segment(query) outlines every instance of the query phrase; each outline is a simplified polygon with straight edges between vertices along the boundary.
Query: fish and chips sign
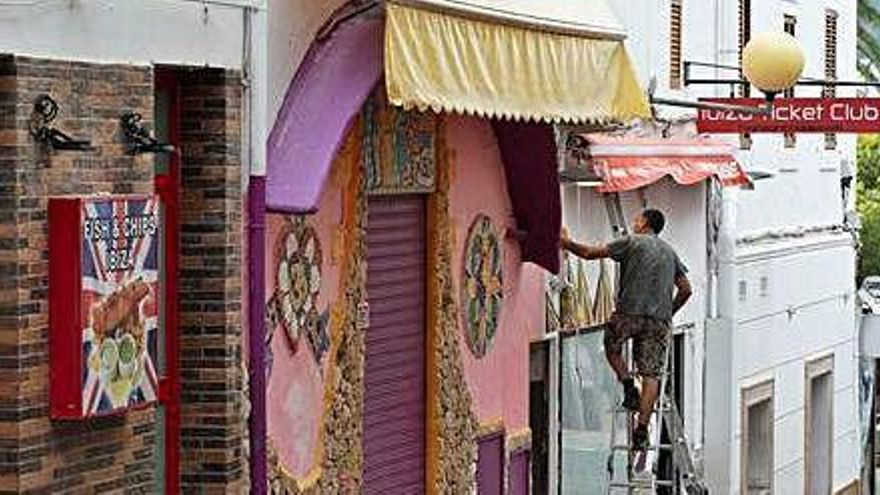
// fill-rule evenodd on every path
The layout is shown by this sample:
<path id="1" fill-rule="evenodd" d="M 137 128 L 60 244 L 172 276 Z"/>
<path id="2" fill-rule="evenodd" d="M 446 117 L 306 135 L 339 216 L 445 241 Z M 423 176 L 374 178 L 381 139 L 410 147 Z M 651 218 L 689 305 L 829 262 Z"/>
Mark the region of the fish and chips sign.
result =
<path id="1" fill-rule="evenodd" d="M 157 400 L 158 386 L 156 359 L 159 344 L 158 317 L 160 304 L 159 279 L 160 227 L 159 200 L 154 196 L 51 197 L 49 204 L 49 230 L 50 412 L 54 419 L 79 419 L 116 414 L 132 409 L 149 406 Z"/>
<path id="2" fill-rule="evenodd" d="M 880 98 L 780 98 L 774 100 L 771 113 L 764 115 L 749 114 L 733 110 L 699 109 L 696 128 L 701 133 L 880 133 Z M 706 99 L 700 100 L 706 102 L 757 107 L 765 103 L 763 99 L 730 98 L 728 99 Z"/>

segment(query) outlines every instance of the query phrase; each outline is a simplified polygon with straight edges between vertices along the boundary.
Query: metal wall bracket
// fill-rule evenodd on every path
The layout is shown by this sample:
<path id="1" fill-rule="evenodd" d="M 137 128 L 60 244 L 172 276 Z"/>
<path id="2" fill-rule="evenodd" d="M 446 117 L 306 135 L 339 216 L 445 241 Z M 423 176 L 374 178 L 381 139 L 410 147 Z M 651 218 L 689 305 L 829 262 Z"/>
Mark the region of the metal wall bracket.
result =
<path id="1" fill-rule="evenodd" d="M 129 144 L 129 148 L 128 153 L 132 155 L 147 153 L 171 153 L 175 151 L 175 147 L 169 144 L 159 142 L 143 124 L 141 114 L 134 112 L 125 112 L 120 119 L 120 123 L 125 137 Z"/>
<path id="2" fill-rule="evenodd" d="M 55 150 L 68 151 L 95 151 L 89 140 L 76 139 L 57 129 L 53 128 L 51 124 L 57 116 L 59 108 L 57 103 L 49 95 L 45 94 L 38 97 L 34 104 L 29 124 L 29 131 L 36 141 L 46 144 Z"/>
<path id="3" fill-rule="evenodd" d="M 659 97 L 655 97 L 654 93 L 656 89 L 656 79 L 652 78 L 649 88 L 649 101 L 651 105 L 663 105 L 700 109 L 735 112 L 738 113 L 756 115 L 769 115 L 772 113 L 773 103 L 776 93 L 765 93 L 765 103 L 759 106 L 738 105 L 697 101 L 681 99 Z"/>

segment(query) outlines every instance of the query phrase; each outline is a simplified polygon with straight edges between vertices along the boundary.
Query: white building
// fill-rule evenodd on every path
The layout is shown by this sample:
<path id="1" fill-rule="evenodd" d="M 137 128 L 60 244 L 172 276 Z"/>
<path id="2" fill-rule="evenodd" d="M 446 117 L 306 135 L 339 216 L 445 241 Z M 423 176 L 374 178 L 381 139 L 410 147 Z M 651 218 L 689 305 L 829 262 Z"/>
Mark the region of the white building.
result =
<path id="1" fill-rule="evenodd" d="M 670 225 L 662 237 L 672 241 L 689 267 L 696 294 L 675 321 L 680 407 L 695 459 L 713 493 L 855 493 L 863 460 L 860 445 L 854 238 L 844 219 L 854 200 L 843 195 L 841 178 L 852 175 L 856 144 L 855 136 L 757 134 L 716 136 L 733 144 L 738 162 L 754 177 L 754 189 L 712 188 L 707 182 L 686 188 L 667 181 L 620 195 L 626 220 L 648 205 L 665 211 Z M 856 0 L 691 1 L 687 0 L 651 0 L 635 6 L 628 0 L 608 0 L 628 32 L 627 44 L 643 84 L 655 79 L 657 96 L 691 100 L 701 97 L 743 96 L 742 89 L 728 85 L 685 85 L 684 61 L 705 63 L 716 67 L 690 67 L 692 79 L 737 79 L 740 52 L 751 33 L 786 29 L 800 40 L 807 59 L 804 78 L 856 80 Z M 609 240 L 611 233 L 602 200 L 592 188 L 564 187 L 564 216 L 575 237 L 594 243 Z M 569 473 L 568 457 L 594 451 L 598 446 L 566 429 L 566 395 L 562 399 L 562 492 L 580 489 Z M 695 110 L 658 106 L 659 117 L 674 120 L 673 130 L 693 126 Z M 561 387 L 567 386 L 567 368 L 580 370 L 581 364 L 568 365 L 563 343 Z M 798 87 L 794 96 L 822 96 L 822 87 Z M 855 96 L 855 89 L 839 88 L 836 96 Z M 587 277 L 595 287 L 595 265 Z M 762 96 L 752 87 L 750 96 Z"/>
<path id="2" fill-rule="evenodd" d="M 707 295 L 701 300 L 706 324 L 697 326 L 686 349 L 685 421 L 713 493 L 761 493 L 763 488 L 775 493 L 824 493 L 855 489 L 861 462 L 858 428 L 857 345 L 854 287 L 855 255 L 853 237 L 845 230 L 840 176 L 849 172 L 855 156 L 856 136 L 798 135 L 794 138 L 773 134 L 726 138 L 741 148 L 738 158 L 749 171 L 768 172 L 772 177 L 756 181 L 754 191 L 725 188 L 718 241 L 719 257 L 715 267 L 710 256 L 706 280 L 695 285 Z M 808 59 L 804 77 L 856 80 L 856 0 L 786 1 L 719 1 L 658 0 L 634 10 L 630 2 L 615 0 L 611 2 L 629 31 L 628 45 L 643 81 L 656 78 L 659 95 L 691 99 L 701 96 L 730 97 L 731 86 L 684 86 L 677 62 L 691 61 L 738 67 L 740 49 L 751 33 L 793 28 Z M 693 77 L 735 79 L 737 72 L 693 67 Z M 820 96 L 821 88 L 797 87 L 795 96 Z M 662 115 L 671 116 L 691 112 L 662 108 Z M 854 96 L 855 90 L 838 89 L 837 96 Z M 680 47 L 676 47 L 676 24 L 680 29 Z"/>

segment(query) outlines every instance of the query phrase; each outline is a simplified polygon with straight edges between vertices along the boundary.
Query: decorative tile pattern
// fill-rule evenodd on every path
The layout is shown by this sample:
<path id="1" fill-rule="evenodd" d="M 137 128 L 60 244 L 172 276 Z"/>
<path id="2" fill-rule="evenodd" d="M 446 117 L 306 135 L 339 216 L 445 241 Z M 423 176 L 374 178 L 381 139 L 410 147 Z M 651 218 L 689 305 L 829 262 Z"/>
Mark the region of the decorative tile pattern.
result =
<path id="1" fill-rule="evenodd" d="M 275 495 L 357 494 L 362 492 L 363 454 L 363 380 L 365 344 L 363 330 L 358 327 L 358 310 L 365 298 L 366 270 L 366 200 L 364 176 L 361 167 L 360 135 L 349 138 L 339 153 L 334 167 L 338 169 L 343 195 L 342 219 L 336 234 L 343 252 L 340 261 L 339 289 L 333 302 L 328 325 L 329 347 L 324 385 L 325 392 L 324 409 L 320 427 L 320 445 L 315 465 L 304 478 L 298 478 L 286 468 L 269 440 L 269 492 Z M 271 310 L 269 316 L 280 317 L 280 312 Z"/>
<path id="2" fill-rule="evenodd" d="M 486 354 L 498 329 L 503 299 L 503 275 L 502 271 L 503 259 L 501 246 L 491 219 L 486 215 L 478 214 L 472 223 L 465 246 L 465 255 L 462 298 L 464 315 L 465 331 L 469 347 L 475 356 L 481 357 Z"/>
<path id="3" fill-rule="evenodd" d="M 408 111 L 388 105 L 384 92 L 380 88 L 369 98 L 363 109 L 363 157 L 366 173 L 367 190 L 371 194 L 429 193 L 435 189 L 436 143 L 438 116 L 429 112 Z"/>
<path id="4" fill-rule="evenodd" d="M 302 334 L 307 337 L 315 360 L 320 364 L 329 346 L 329 339 L 326 328 L 330 313 L 326 310 L 320 311 L 318 307 L 318 296 L 321 284 L 322 251 L 319 239 L 314 228 L 308 224 L 304 216 L 292 216 L 278 237 L 276 247 L 278 263 L 275 274 L 276 282 L 276 291 L 270 300 L 268 309 L 273 330 L 280 326 L 292 351 L 297 353 Z M 268 337 L 271 341 L 271 331 Z"/>
<path id="5" fill-rule="evenodd" d="M 433 411 L 433 426 L 437 436 L 437 465 L 429 477 L 432 481 L 434 493 L 451 494 L 473 494 L 476 485 L 477 443 L 477 420 L 473 410 L 473 401 L 466 379 L 460 345 L 460 318 L 454 295 L 453 259 L 454 233 L 449 211 L 449 197 L 450 179 L 449 153 L 446 149 L 441 129 L 439 147 L 441 151 L 437 172 L 437 191 L 429 205 L 429 221 L 434 233 L 433 275 L 428 281 L 432 286 L 432 312 L 437 315 L 436 329 L 432 343 L 434 355 L 438 368 L 438 389 L 436 394 L 429 398 Z"/>

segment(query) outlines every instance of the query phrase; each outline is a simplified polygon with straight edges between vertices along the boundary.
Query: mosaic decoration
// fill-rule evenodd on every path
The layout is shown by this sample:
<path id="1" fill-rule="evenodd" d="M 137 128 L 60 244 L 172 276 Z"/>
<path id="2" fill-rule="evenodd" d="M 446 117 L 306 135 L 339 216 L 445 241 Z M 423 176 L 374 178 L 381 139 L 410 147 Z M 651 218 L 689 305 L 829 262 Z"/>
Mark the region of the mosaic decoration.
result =
<path id="1" fill-rule="evenodd" d="M 290 218 L 279 236 L 276 251 L 278 262 L 276 269 L 276 290 L 268 305 L 269 321 L 273 328 L 281 328 L 293 353 L 297 352 L 303 335 L 305 335 L 310 346 L 315 360 L 320 364 L 329 347 L 329 338 L 326 330 L 329 313 L 326 309 L 322 312 L 318 307 L 318 296 L 321 284 L 322 253 L 320 243 L 314 228 L 307 223 L 304 217 L 297 216 Z M 269 332 L 267 344 L 271 343 L 271 332 Z"/>
<path id="2" fill-rule="evenodd" d="M 269 467 L 268 480 L 269 494 L 278 495 L 362 494 L 363 450 L 363 380 L 365 347 L 364 332 L 357 325 L 358 308 L 365 299 L 366 275 L 366 199 L 359 127 L 350 133 L 338 155 L 336 164 L 338 185 L 343 193 L 342 217 L 336 235 L 340 251 L 338 288 L 332 307 L 327 327 L 330 349 L 326 354 L 327 364 L 323 380 L 324 392 L 324 408 L 319 431 L 319 445 L 312 468 L 303 477 L 298 477 L 284 466 L 269 438 Z M 272 310 L 270 316 L 279 312 Z"/>
<path id="3" fill-rule="evenodd" d="M 490 218 L 480 213 L 475 219 L 470 227 L 466 245 L 463 284 L 463 296 L 465 331 L 469 347 L 475 356 L 480 357 L 484 356 L 489 348 L 498 328 L 503 298 L 503 276 L 502 271 L 503 257 L 500 243 Z"/>
<path id="4" fill-rule="evenodd" d="M 434 289 L 428 292 L 434 296 L 429 303 L 432 311 L 438 319 L 433 338 L 429 344 L 439 368 L 436 381 L 437 393 L 430 397 L 431 417 L 437 436 L 434 440 L 437 453 L 438 465 L 428 477 L 435 493 L 450 494 L 473 493 L 476 481 L 477 445 L 477 419 L 473 411 L 473 400 L 465 377 L 463 359 L 460 343 L 460 314 L 454 297 L 453 256 L 453 232 L 449 211 L 450 176 L 449 157 L 441 131 L 440 136 L 440 163 L 437 170 L 437 191 L 429 209 L 429 224 L 433 226 L 436 237 L 433 264 L 434 270 L 429 282 Z"/>
<path id="5" fill-rule="evenodd" d="M 363 109 L 363 155 L 368 193 L 375 194 L 429 193 L 435 190 L 437 118 L 435 114 L 428 112 L 409 111 L 388 105 L 383 91 L 379 90 L 369 98 Z"/>

